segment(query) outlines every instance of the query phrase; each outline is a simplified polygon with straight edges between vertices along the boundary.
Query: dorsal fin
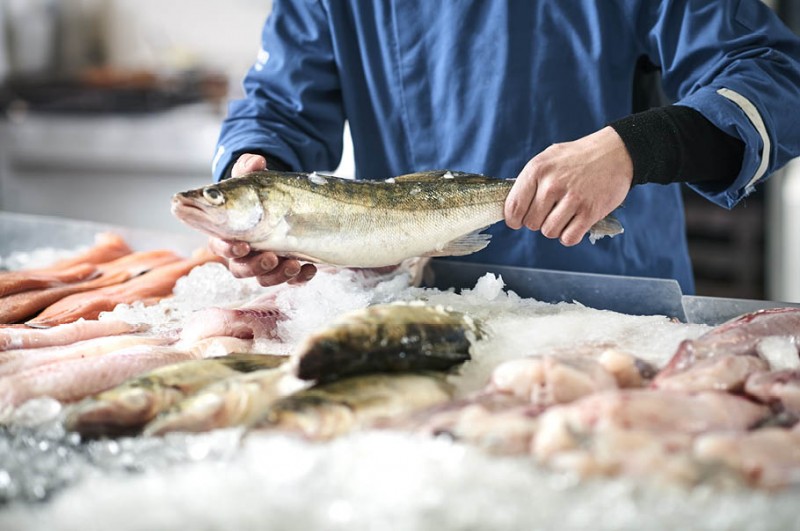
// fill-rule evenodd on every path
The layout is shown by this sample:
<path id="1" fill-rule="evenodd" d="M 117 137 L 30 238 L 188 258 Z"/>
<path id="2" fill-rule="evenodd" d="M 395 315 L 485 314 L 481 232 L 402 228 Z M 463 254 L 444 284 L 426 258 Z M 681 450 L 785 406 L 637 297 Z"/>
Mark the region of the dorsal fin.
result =
<path id="1" fill-rule="evenodd" d="M 479 183 L 496 181 L 497 180 L 483 175 L 447 170 L 433 170 L 429 171 L 415 173 L 398 176 L 391 179 L 388 181 L 401 182 L 433 182 L 443 180 L 458 180 L 462 182 L 466 181 Z"/>

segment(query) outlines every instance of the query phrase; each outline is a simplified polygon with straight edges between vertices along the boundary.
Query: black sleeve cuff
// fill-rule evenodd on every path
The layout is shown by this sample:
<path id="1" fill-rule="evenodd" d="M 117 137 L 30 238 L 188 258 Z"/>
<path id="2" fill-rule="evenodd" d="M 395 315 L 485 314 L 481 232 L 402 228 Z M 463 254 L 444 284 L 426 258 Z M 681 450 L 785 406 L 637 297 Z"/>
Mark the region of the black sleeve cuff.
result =
<path id="1" fill-rule="evenodd" d="M 696 110 L 684 106 L 672 105 L 634 114 L 610 124 L 620 136 L 627 148 L 633 163 L 633 184 L 653 183 L 666 184 L 677 182 L 696 183 L 714 181 L 729 183 L 733 181 L 740 171 L 744 154 L 744 142 L 723 132 Z"/>
<path id="2" fill-rule="evenodd" d="M 286 172 L 291 170 L 290 166 L 279 159 L 273 157 L 259 150 L 248 150 L 237 155 L 232 158 L 232 162 L 227 166 L 220 180 L 224 180 L 231 177 L 233 168 L 241 154 L 248 153 L 256 154 L 265 157 L 268 170 Z"/>

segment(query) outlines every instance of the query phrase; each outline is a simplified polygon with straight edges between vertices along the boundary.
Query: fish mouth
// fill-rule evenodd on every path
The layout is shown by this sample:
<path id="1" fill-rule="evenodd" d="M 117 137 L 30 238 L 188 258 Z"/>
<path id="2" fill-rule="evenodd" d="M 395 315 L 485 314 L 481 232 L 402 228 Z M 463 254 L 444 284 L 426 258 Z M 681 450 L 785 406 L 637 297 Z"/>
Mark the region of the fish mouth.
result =
<path id="1" fill-rule="evenodd" d="M 216 208 L 183 193 L 179 193 L 172 196 L 171 209 L 172 215 L 185 224 L 213 236 L 223 239 L 229 239 L 231 235 L 227 232 L 222 232 L 216 229 L 224 220 L 224 215 Z"/>

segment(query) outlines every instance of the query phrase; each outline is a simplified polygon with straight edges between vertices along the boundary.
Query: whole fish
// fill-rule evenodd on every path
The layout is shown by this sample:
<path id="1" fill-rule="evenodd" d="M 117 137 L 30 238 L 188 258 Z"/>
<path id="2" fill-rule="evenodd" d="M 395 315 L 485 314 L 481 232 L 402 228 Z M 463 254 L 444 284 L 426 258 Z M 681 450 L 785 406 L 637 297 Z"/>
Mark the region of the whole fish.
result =
<path id="1" fill-rule="evenodd" d="M 470 359 L 469 349 L 472 340 L 482 337 L 483 333 L 478 323 L 465 314 L 443 308 L 414 303 L 394 303 L 377 305 L 346 313 L 325 328 L 312 334 L 301 344 L 293 355 L 293 363 L 297 377 L 308 380 L 329 381 L 349 375 L 371 372 L 388 372 L 422 370 L 447 370 Z"/>
<path id="2" fill-rule="evenodd" d="M 233 354 L 226 356 L 181 362 L 161 367 L 126 381 L 118 386 L 85 399 L 70 408 L 65 420 L 65 426 L 68 430 L 78 432 L 85 436 L 118 435 L 134 433 L 159 414 L 191 394 L 213 383 L 235 375 L 278 366 L 285 361 L 285 357 L 255 354 Z"/>
<path id="3" fill-rule="evenodd" d="M 266 250 L 308 261 L 351 267 L 379 267 L 397 264 L 410 257 L 468 255 L 488 246 L 490 235 L 479 232 L 504 218 L 504 202 L 514 182 L 480 175 L 441 170 L 406 175 L 382 181 L 362 181 L 312 174 L 265 171 L 251 173 L 197 189 L 175 194 L 172 200 L 172 212 L 181 221 L 198 230 L 223 239 L 246 241 L 256 250 Z M 590 235 L 593 239 L 623 232 L 618 220 L 609 216 L 591 228 Z"/>
<path id="4" fill-rule="evenodd" d="M 288 391 L 283 384 L 290 376 L 285 370 L 275 367 L 232 376 L 211 384 L 179 401 L 146 425 L 143 434 L 153 436 L 163 435 L 169 432 L 202 432 L 214 429 L 251 424 L 263 416 L 268 407 L 281 397 L 303 386 L 298 380 L 294 379 L 295 385 L 289 384 Z"/>
<path id="5" fill-rule="evenodd" d="M 358 376 L 316 386 L 280 399 L 273 404 L 259 421 L 255 423 L 254 428 L 283 430 L 296 433 L 313 440 L 327 440 L 359 428 L 369 427 L 374 424 L 416 412 L 451 400 L 453 389 L 439 374 L 408 373 L 388 374 L 383 373 Z"/>

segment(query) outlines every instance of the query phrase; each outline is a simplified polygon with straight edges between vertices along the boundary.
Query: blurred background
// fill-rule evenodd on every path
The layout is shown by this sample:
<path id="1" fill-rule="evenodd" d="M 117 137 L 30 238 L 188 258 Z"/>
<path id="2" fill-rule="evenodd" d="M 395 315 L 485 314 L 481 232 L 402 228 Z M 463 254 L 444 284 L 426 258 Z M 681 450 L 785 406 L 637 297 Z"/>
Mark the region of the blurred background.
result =
<path id="1" fill-rule="evenodd" d="M 176 232 L 188 231 L 169 214 L 169 197 L 176 191 L 200 186 L 211 181 L 210 162 L 227 100 L 241 96 L 241 79 L 258 53 L 260 31 L 272 3 L 268 0 L 0 0 L 0 211 L 58 216 Z M 800 301 L 800 163 L 792 163 L 731 212 L 715 206 L 688 191 L 685 195 L 688 232 L 699 295 Z M 774 0 L 767 2 L 797 34 L 800 30 L 800 0 Z M 345 130 L 345 154 L 336 174 L 354 176 L 349 135 Z"/>

